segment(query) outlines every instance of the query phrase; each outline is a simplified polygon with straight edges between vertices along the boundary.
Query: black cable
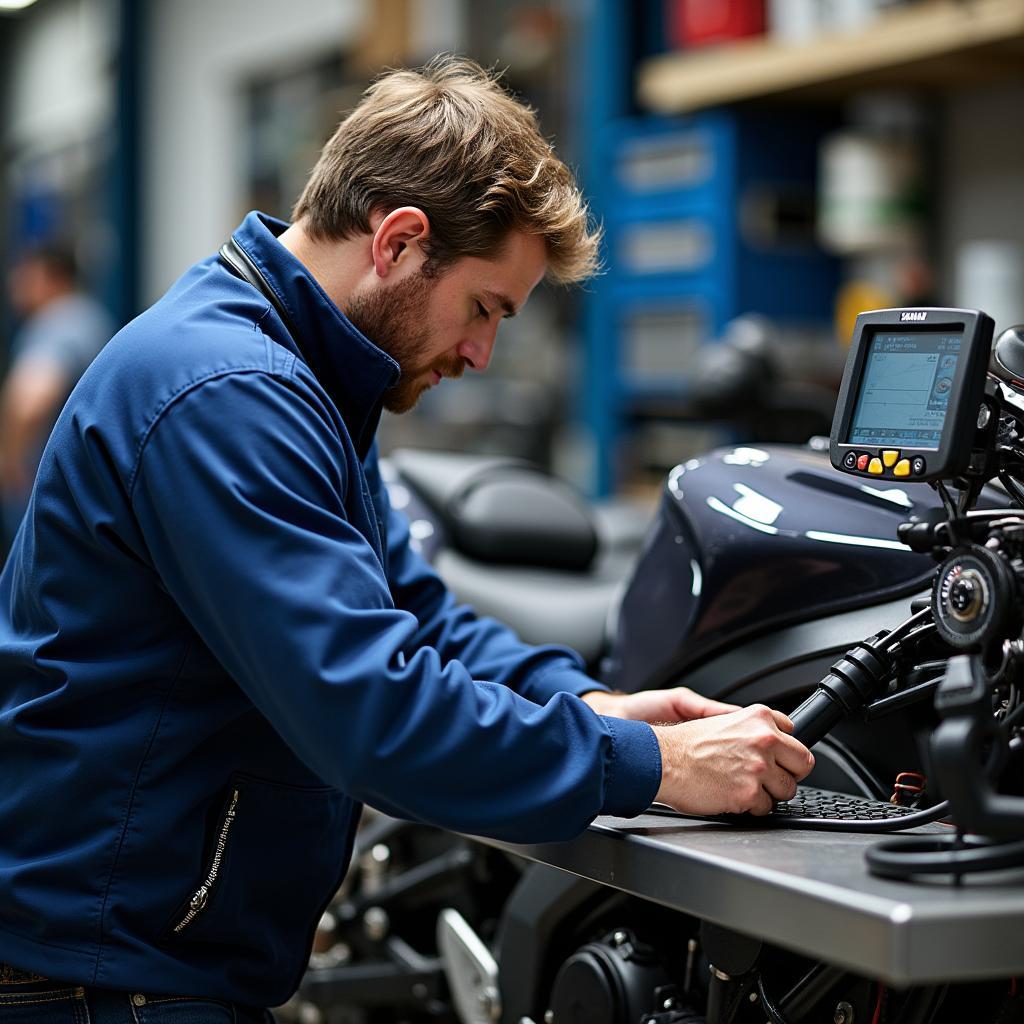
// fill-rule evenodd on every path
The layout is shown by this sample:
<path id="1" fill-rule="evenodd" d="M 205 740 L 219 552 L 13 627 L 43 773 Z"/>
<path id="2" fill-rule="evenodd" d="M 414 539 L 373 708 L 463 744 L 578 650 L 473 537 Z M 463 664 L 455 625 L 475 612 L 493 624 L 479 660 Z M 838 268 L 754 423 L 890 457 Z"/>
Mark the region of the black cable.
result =
<path id="1" fill-rule="evenodd" d="M 948 985 L 937 986 L 933 993 L 931 1003 L 928 1009 L 927 1016 L 923 1019 L 922 1024 L 930 1024 L 935 1019 L 945 1000 L 948 993 Z"/>
<path id="2" fill-rule="evenodd" d="M 966 841 L 959 836 L 914 837 L 880 844 L 866 851 L 866 859 L 870 873 L 877 876 L 899 880 L 907 880 L 917 875 L 950 874 L 956 875 L 1024 867 L 1024 839 L 1005 841 Z"/>
<path id="3" fill-rule="evenodd" d="M 1005 488 L 1004 474 L 1017 484 L 1021 474 L 1024 470 L 1024 451 L 1005 444 L 998 447 L 996 454 L 998 467 L 997 476 Z"/>
<path id="4" fill-rule="evenodd" d="M 1022 717 L 1024 717 L 1024 703 L 1020 703 L 1008 712 L 1004 718 L 999 723 L 1001 730 L 1009 731 L 1018 721 Z"/>
<path id="5" fill-rule="evenodd" d="M 924 608 L 903 621 L 892 630 L 880 637 L 879 644 L 887 651 L 901 641 L 917 627 L 921 625 L 930 625 L 930 623 L 923 623 L 925 619 L 931 615 L 931 608 Z"/>
<path id="6" fill-rule="evenodd" d="M 934 621 L 920 623 L 914 628 L 908 632 L 898 640 L 898 645 L 903 645 L 917 642 L 923 636 L 937 631 L 937 627 Z M 922 615 L 930 615 L 932 609 L 928 608 L 917 614 Z"/>
<path id="7" fill-rule="evenodd" d="M 972 478 L 964 489 L 960 491 L 957 509 L 959 516 L 963 517 L 966 513 L 976 501 L 984 485 L 985 481 L 977 478 Z"/>
<path id="8" fill-rule="evenodd" d="M 758 993 L 764 1013 L 768 1017 L 771 1024 L 789 1024 L 786 1019 L 768 997 L 765 991 L 762 976 L 758 973 L 757 986 Z"/>
<path id="9" fill-rule="evenodd" d="M 912 988 L 906 992 L 898 1014 L 899 1024 L 928 1024 L 932 1021 L 945 996 L 946 986 L 927 986 Z"/>
<path id="10" fill-rule="evenodd" d="M 777 1009 L 799 1021 L 806 1020 L 812 1011 L 840 985 L 849 982 L 850 976 L 846 969 L 822 962 L 817 962 L 793 984 L 788 992 L 779 1000 Z"/>
<path id="11" fill-rule="evenodd" d="M 863 716 L 866 721 L 872 721 L 925 699 L 932 697 L 943 680 L 943 675 L 936 675 L 920 683 L 896 691 L 890 695 L 874 701 L 863 710 Z"/>
<path id="12" fill-rule="evenodd" d="M 939 495 L 945 510 L 949 519 L 954 520 L 957 518 L 957 509 L 949 492 L 942 481 L 938 480 L 932 485 Z"/>
<path id="13" fill-rule="evenodd" d="M 1000 663 L 996 670 L 991 674 L 990 679 L 992 685 L 995 686 L 999 685 L 1014 657 L 1013 650 L 1013 645 L 1011 641 L 1004 641 Z M 1014 692 L 1014 688 L 1011 683 L 1011 697 Z"/>
<path id="14" fill-rule="evenodd" d="M 1024 506 L 1024 491 L 1017 482 L 1005 472 L 999 472 L 998 477 L 1004 488 L 1012 499 L 1020 506 Z"/>
<path id="15" fill-rule="evenodd" d="M 1019 511 L 1009 507 L 999 507 L 1001 508 L 978 509 L 969 510 L 963 518 L 970 522 L 983 522 L 987 520 L 997 520 L 1003 518 L 1008 518 L 1020 520 L 1022 517 Z"/>
<path id="16" fill-rule="evenodd" d="M 913 671 L 916 673 L 933 673 L 926 678 L 931 679 L 944 675 L 948 661 L 948 657 L 942 657 L 920 662 L 915 665 Z"/>

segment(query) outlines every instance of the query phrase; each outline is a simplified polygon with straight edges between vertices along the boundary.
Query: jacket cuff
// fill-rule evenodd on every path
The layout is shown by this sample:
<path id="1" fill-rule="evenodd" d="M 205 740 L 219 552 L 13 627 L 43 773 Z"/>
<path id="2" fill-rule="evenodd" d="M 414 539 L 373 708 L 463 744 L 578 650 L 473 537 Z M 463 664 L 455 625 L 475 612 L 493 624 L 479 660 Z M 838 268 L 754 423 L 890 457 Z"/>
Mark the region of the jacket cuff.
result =
<path id="1" fill-rule="evenodd" d="M 611 735 L 612 743 L 605 770 L 604 802 L 601 813 L 621 817 L 632 817 L 645 811 L 653 801 L 661 783 L 662 767 L 660 748 L 654 731 L 648 723 L 602 716 L 602 720 Z"/>

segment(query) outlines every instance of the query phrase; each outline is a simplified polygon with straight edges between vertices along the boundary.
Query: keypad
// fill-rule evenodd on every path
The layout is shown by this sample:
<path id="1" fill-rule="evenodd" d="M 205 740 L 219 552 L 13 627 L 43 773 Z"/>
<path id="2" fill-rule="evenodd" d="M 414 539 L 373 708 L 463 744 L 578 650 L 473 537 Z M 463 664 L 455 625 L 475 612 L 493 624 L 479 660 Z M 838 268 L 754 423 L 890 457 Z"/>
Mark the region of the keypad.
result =
<path id="1" fill-rule="evenodd" d="M 911 808 L 868 798 L 801 786 L 792 800 L 777 803 L 772 814 L 790 817 L 825 819 L 860 819 L 877 820 L 904 816 L 911 813 Z"/>
<path id="2" fill-rule="evenodd" d="M 905 459 L 899 449 L 882 449 L 874 452 L 851 450 L 844 455 L 843 462 L 844 468 L 851 471 L 857 471 L 875 476 L 883 476 L 902 479 L 924 475 L 927 468 L 925 459 L 920 456 Z"/>

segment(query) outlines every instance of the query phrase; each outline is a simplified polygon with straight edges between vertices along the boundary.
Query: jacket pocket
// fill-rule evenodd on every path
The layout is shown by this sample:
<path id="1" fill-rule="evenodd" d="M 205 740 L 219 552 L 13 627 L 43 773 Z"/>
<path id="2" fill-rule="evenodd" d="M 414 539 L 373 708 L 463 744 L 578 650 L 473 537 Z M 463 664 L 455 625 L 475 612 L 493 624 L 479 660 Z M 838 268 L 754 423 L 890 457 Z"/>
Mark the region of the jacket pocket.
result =
<path id="1" fill-rule="evenodd" d="M 232 776 L 221 800 L 219 810 L 208 825 L 202 873 L 196 877 L 164 927 L 163 940 L 195 954 L 230 955 L 245 959 L 257 975 L 279 976 L 279 972 L 299 973 L 303 968 L 319 915 L 340 883 L 349 850 L 355 804 L 343 794 L 329 787 L 303 788 L 238 774 Z"/>
<path id="2" fill-rule="evenodd" d="M 237 812 L 240 789 L 240 785 L 233 781 L 228 790 L 228 800 L 225 808 L 218 819 L 214 835 L 214 844 L 208 859 L 208 866 L 201 882 L 185 904 L 181 906 L 175 916 L 181 918 L 175 924 L 172 919 L 171 928 L 174 934 L 180 934 L 192 924 L 204 911 L 220 879 Z"/>

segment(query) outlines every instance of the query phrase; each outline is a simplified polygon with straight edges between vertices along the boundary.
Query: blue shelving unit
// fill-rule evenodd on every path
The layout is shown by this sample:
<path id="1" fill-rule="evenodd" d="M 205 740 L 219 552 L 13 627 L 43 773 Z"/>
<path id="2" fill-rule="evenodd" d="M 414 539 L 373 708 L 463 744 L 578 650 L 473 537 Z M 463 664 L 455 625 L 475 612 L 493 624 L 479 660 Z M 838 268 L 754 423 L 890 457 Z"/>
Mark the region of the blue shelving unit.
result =
<path id="1" fill-rule="evenodd" d="M 753 113 L 723 108 L 680 119 L 638 115 L 631 107 L 633 61 L 652 36 L 651 24 L 661 5 L 649 1 L 640 8 L 620 0 L 589 6 L 584 184 L 606 231 L 606 272 L 587 292 L 584 325 L 586 375 L 583 416 L 594 445 L 593 493 L 604 496 L 617 488 L 617 455 L 640 405 L 656 396 L 662 407 L 685 398 L 687 373 L 702 346 L 714 343 L 728 322 L 742 313 L 756 312 L 788 322 L 829 323 L 839 266 L 807 239 L 787 235 L 780 208 L 813 202 L 818 142 L 834 124 L 827 116 L 807 114 L 780 120 L 763 109 Z"/>
<path id="2" fill-rule="evenodd" d="M 614 188 L 604 175 L 603 160 L 606 127 L 610 122 L 623 119 L 631 113 L 631 78 L 635 45 L 633 14 L 628 0 L 581 0 L 580 23 L 585 26 L 582 53 L 584 72 L 579 100 L 583 126 L 581 179 L 596 217 L 603 220 L 614 199 Z M 605 496 L 613 490 L 612 453 L 622 428 L 616 391 L 618 378 L 614 370 L 617 359 L 615 334 L 602 323 L 608 312 L 604 279 L 597 279 L 586 292 L 583 311 L 584 355 L 584 384 L 582 418 L 590 434 L 594 455 L 589 489 L 594 496 Z"/>

